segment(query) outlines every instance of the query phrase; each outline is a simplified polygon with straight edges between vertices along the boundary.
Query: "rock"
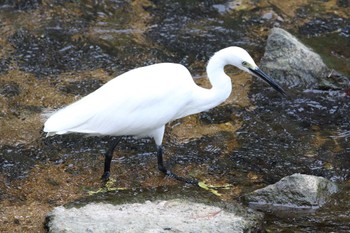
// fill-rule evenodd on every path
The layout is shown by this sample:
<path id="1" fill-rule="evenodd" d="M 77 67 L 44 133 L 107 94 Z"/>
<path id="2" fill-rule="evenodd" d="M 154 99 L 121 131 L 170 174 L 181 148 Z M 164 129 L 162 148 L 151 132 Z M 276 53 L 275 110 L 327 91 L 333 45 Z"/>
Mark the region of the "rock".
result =
<path id="1" fill-rule="evenodd" d="M 253 205 L 260 205 L 279 206 L 297 208 L 316 208 L 320 207 L 326 203 L 330 195 L 337 192 L 337 185 L 334 183 L 324 178 L 310 175 L 298 174 L 294 174 L 287 177 L 282 178 L 281 180 L 274 184 L 245 195 L 244 200 Z"/>
<path id="2" fill-rule="evenodd" d="M 264 14 L 264 16 L 263 14 L 261 18 L 264 20 L 271 20 L 272 19 L 274 15 L 273 12 L 268 12 Z"/>
<path id="3" fill-rule="evenodd" d="M 323 62 L 320 56 L 312 51 L 298 40 L 298 39 L 286 31 L 280 28 L 273 28 L 268 38 L 264 56 L 261 60 L 260 66 L 265 72 L 269 74 L 275 79 L 279 81 L 279 83 L 284 84 L 292 88 L 317 88 L 331 72 Z"/>
<path id="4" fill-rule="evenodd" d="M 95 232 L 93 233 L 102 232 L 257 232 L 262 229 L 260 228 L 263 215 L 254 211 L 238 206 L 236 210 L 229 209 L 225 207 L 210 206 L 204 204 L 191 202 L 184 200 L 174 199 L 176 200 L 161 201 L 138 203 L 117 205 L 92 203 L 80 208 L 71 208 L 57 207 L 47 216 L 47 227 L 50 232 Z"/>

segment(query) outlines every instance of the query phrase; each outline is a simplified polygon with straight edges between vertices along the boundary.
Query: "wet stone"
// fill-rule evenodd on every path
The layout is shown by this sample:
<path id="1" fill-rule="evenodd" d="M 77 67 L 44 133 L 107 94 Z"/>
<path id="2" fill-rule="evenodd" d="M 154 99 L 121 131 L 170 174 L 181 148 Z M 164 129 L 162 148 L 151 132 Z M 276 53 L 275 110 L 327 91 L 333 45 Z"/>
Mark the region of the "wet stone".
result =
<path id="1" fill-rule="evenodd" d="M 294 174 L 290 176 L 285 177 L 276 183 L 255 191 L 244 196 L 244 199 L 250 204 L 256 206 L 264 205 L 273 206 L 279 206 L 295 208 L 317 208 L 322 206 L 330 199 L 330 195 L 336 193 L 338 189 L 336 184 L 322 177 L 300 174 Z"/>
<path id="2" fill-rule="evenodd" d="M 330 72 L 330 69 L 325 65 L 320 56 L 304 45 L 295 37 L 283 29 L 277 28 L 273 28 L 268 38 L 264 56 L 261 60 L 261 69 L 262 69 L 281 83 L 286 85 L 291 88 L 315 88 L 326 79 Z"/>
<path id="3" fill-rule="evenodd" d="M 271 20 L 273 17 L 273 12 L 268 12 L 264 14 L 264 16 L 263 14 L 261 18 L 265 20 Z"/>
<path id="4" fill-rule="evenodd" d="M 105 204 L 89 204 L 80 208 L 72 208 L 56 207 L 47 217 L 47 222 L 46 226 L 49 232 L 142 232 L 258 232 L 261 228 L 262 214 L 237 206 L 230 209 L 224 207 L 210 206 L 205 204 L 192 202 L 184 200 L 174 199 L 176 200 L 158 201 L 117 205 Z"/>

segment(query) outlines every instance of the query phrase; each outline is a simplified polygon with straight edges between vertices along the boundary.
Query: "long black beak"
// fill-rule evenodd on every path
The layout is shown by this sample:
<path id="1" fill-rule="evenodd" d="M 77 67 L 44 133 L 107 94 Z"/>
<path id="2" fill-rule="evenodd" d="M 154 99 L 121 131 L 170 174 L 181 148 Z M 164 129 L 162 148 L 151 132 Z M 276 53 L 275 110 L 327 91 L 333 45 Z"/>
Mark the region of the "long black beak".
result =
<path id="1" fill-rule="evenodd" d="M 253 69 L 253 68 L 248 69 L 253 73 L 254 76 L 262 78 L 265 81 L 270 85 L 277 91 L 283 95 L 283 96 L 287 96 L 286 92 L 268 75 L 261 70 L 261 69 L 257 67 L 258 68 Z"/>

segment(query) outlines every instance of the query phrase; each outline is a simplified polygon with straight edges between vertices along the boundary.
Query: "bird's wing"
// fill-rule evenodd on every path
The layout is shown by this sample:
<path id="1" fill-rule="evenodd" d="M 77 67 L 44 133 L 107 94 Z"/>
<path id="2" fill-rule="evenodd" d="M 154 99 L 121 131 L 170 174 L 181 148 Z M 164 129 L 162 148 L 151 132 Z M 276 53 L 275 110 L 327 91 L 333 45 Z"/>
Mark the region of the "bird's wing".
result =
<path id="1" fill-rule="evenodd" d="M 180 65 L 167 63 L 144 67 L 132 70 L 110 81 L 94 92 L 74 103 L 60 110 L 49 118 L 45 124 L 44 131 L 53 133 L 62 134 L 71 132 L 75 132 L 99 135 L 143 135 L 166 124 L 166 123 L 183 115 L 183 111 L 186 105 L 191 98 L 193 85 L 195 85 L 187 69 Z"/>

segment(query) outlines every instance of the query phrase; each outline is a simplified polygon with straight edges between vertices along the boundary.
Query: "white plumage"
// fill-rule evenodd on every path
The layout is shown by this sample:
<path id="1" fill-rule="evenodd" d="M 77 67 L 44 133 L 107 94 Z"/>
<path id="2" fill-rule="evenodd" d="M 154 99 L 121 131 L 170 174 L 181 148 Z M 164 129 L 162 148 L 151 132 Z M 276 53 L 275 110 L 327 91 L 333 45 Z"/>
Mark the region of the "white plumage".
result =
<path id="1" fill-rule="evenodd" d="M 231 47 L 220 50 L 210 60 L 207 67 L 207 72 L 212 88 L 208 89 L 197 86 L 187 68 L 179 64 L 169 63 L 161 63 L 131 70 L 111 80 L 95 91 L 85 97 L 53 114 L 45 123 L 44 131 L 50 136 L 56 134 L 79 133 L 94 135 L 105 135 L 116 136 L 129 135 L 154 138 L 156 144 L 158 148 L 158 159 L 161 154 L 161 146 L 166 123 L 179 118 L 213 108 L 227 99 L 231 92 L 231 80 L 224 72 L 224 66 L 230 64 L 265 80 L 278 91 L 284 94 L 283 90 L 258 68 L 251 57 L 244 49 L 237 47 Z M 163 167 L 167 174 L 176 176 L 166 169 L 158 162 L 159 167 Z M 109 172 L 109 168 L 105 168 L 105 173 Z"/>
<path id="2" fill-rule="evenodd" d="M 111 135 L 116 136 L 127 135 L 159 137 L 158 129 L 163 127 L 167 122 L 185 116 L 187 112 L 186 107 L 189 106 L 192 98 L 194 83 L 187 69 L 179 64 L 163 63 L 135 69 L 125 73 L 113 79 L 94 92 L 74 103 L 60 110 L 49 118 L 45 124 L 44 131 L 50 134 L 82 133 L 96 135 Z"/>

